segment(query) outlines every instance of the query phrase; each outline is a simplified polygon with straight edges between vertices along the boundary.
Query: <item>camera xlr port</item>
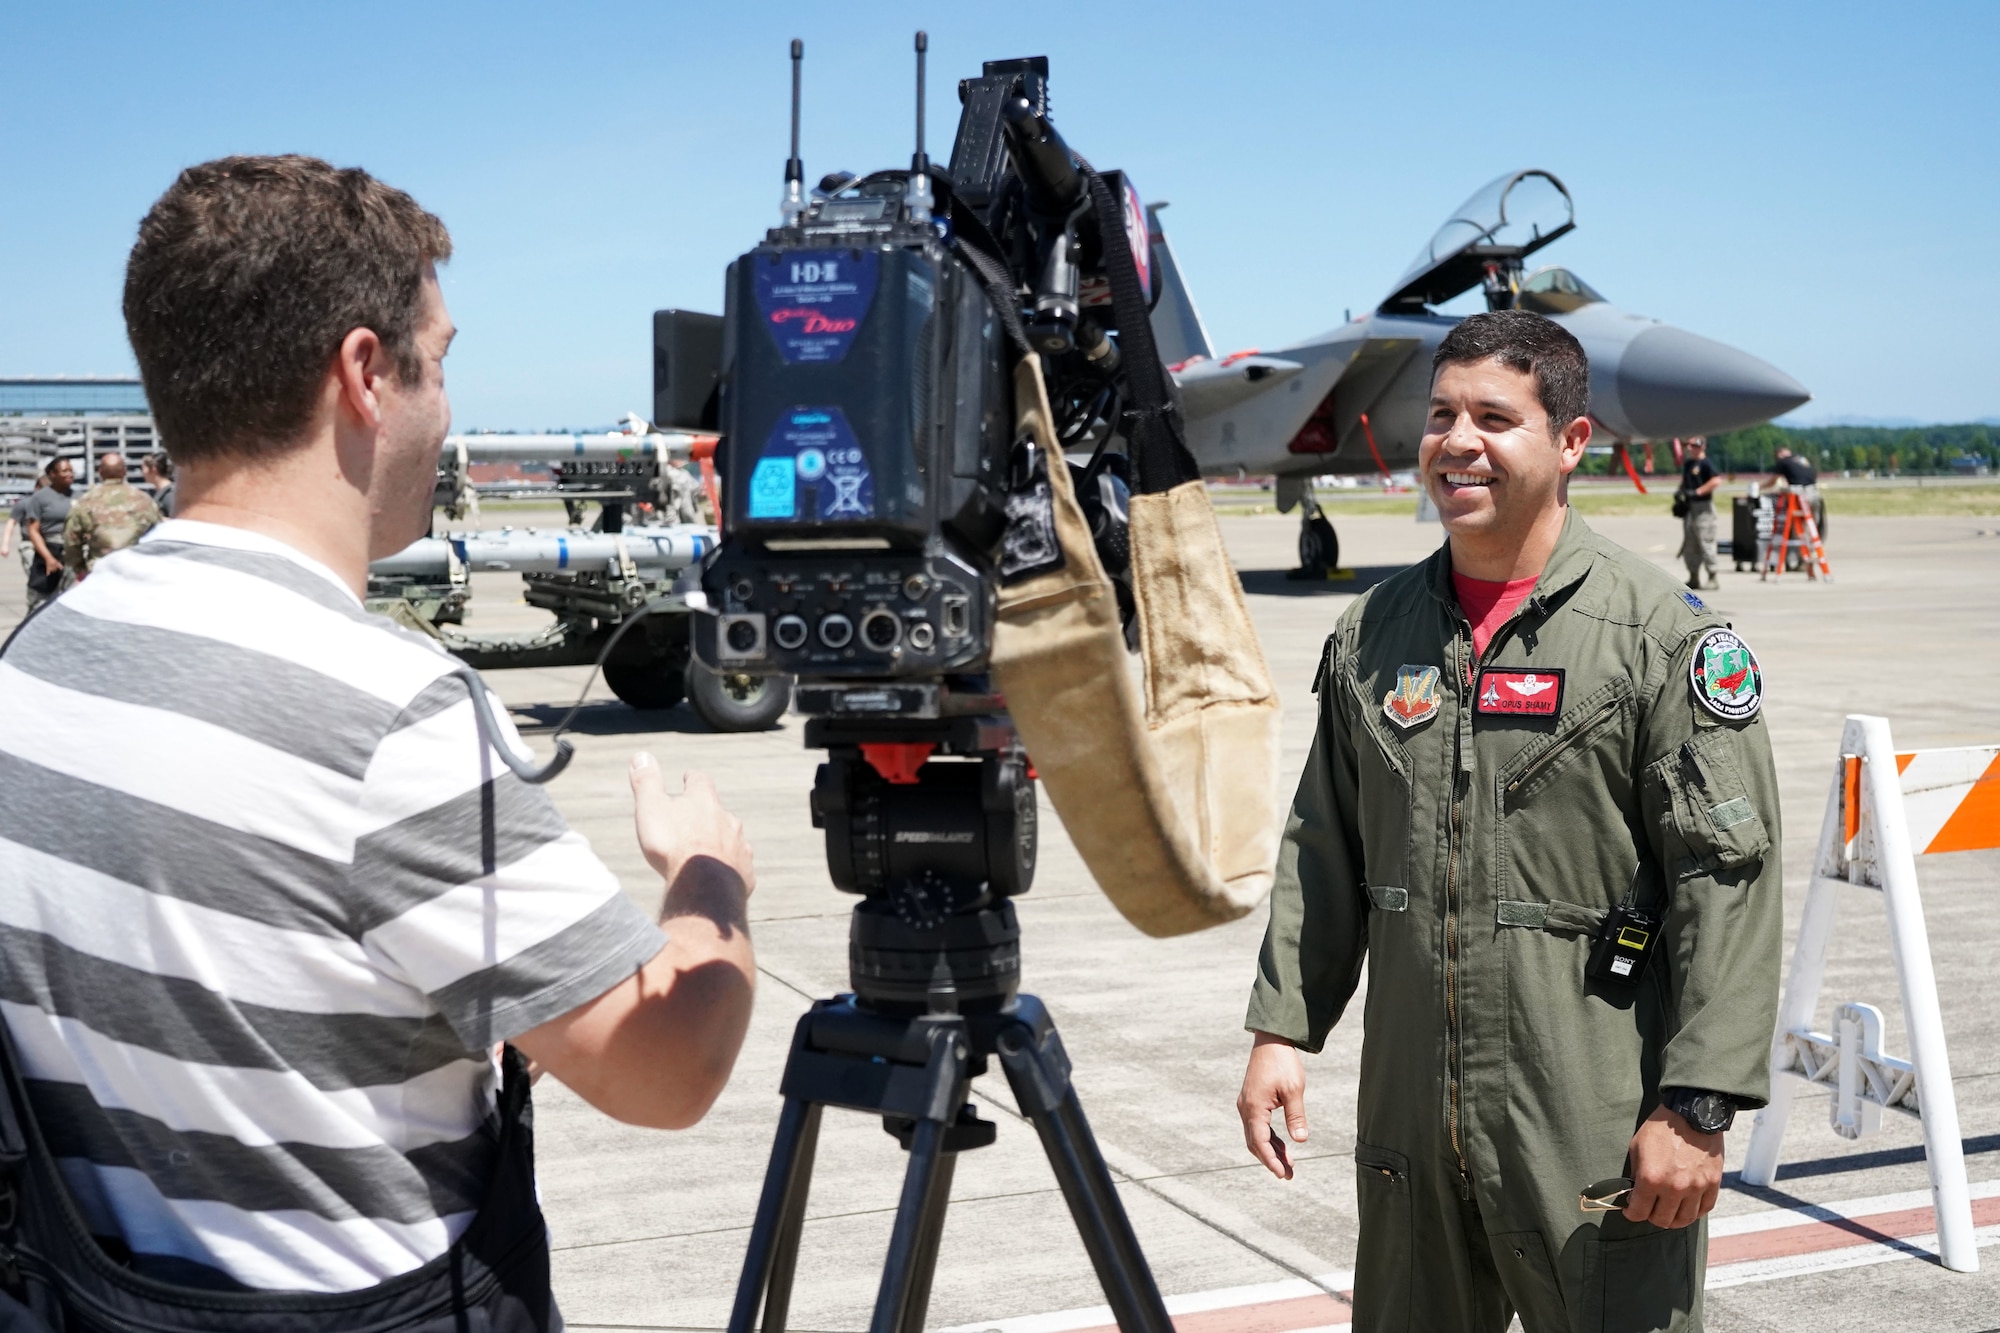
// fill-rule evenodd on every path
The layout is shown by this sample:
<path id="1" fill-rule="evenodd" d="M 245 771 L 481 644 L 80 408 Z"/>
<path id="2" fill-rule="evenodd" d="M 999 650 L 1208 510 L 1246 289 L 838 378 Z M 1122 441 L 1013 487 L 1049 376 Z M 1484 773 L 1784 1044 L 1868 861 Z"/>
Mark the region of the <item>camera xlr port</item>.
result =
<path id="1" fill-rule="evenodd" d="M 775 621 L 772 628 L 772 638 L 778 647 L 787 651 L 793 651 L 803 647 L 809 637 L 809 627 L 802 617 L 795 615 L 783 615 Z"/>
<path id="2" fill-rule="evenodd" d="M 728 646 L 739 655 L 748 655 L 757 648 L 759 636 L 758 626 L 754 622 L 747 619 L 738 619 L 728 624 L 724 632 Z"/>
<path id="3" fill-rule="evenodd" d="M 844 614 L 834 613 L 821 618 L 818 628 L 818 634 L 821 642 L 828 648 L 838 649 L 846 647 L 852 640 L 854 633 L 854 623 Z"/>
<path id="4" fill-rule="evenodd" d="M 867 646 L 878 651 L 885 651 L 893 647 L 901 638 L 902 627 L 897 617 L 889 611 L 878 609 L 868 613 L 861 622 L 862 637 Z"/>
<path id="5" fill-rule="evenodd" d="M 916 651 L 922 653 L 929 652 L 934 645 L 935 632 L 932 626 L 927 622 L 920 621 L 911 625 L 908 632 L 909 645 Z"/>

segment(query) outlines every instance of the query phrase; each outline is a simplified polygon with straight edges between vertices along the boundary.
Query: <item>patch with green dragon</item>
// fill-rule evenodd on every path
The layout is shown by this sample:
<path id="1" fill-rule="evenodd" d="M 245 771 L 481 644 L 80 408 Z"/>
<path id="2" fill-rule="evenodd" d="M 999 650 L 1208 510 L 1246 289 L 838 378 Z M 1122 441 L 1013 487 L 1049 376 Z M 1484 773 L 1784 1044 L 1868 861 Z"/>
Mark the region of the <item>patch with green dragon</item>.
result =
<path id="1" fill-rule="evenodd" d="M 1711 714 L 1725 721 L 1738 722 L 1748 720 L 1760 710 L 1762 698 L 1761 672 L 1753 652 L 1740 636 L 1728 629 L 1717 628 L 1707 632 L 1695 647 L 1690 666 L 1691 684 L 1696 701 Z"/>

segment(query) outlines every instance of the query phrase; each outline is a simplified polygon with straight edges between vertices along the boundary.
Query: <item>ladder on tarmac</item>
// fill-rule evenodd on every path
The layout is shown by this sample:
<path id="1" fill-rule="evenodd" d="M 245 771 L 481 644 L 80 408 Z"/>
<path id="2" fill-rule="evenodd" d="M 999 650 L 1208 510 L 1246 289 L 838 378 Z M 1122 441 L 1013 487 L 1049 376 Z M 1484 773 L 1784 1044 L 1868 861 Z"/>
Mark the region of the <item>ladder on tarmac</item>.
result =
<path id="1" fill-rule="evenodd" d="M 1808 578 L 1831 580 L 1832 574 L 1818 527 L 1809 504 L 1794 492 L 1786 490 L 1777 500 L 1773 523 L 1774 535 L 1767 545 L 1761 577 L 1765 580 L 1780 576 L 1786 567 L 1790 551 L 1796 546 Z"/>

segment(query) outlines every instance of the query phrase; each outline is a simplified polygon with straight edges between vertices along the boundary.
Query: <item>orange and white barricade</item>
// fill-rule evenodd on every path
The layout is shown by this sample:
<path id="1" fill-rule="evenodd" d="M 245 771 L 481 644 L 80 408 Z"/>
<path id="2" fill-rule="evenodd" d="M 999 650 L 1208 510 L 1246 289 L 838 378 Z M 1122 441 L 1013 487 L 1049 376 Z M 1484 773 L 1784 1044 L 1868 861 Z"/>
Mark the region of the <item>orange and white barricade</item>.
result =
<path id="1" fill-rule="evenodd" d="M 1916 855 L 2000 847 L 2000 745 L 1895 753 L 1887 719 L 1852 714 L 1846 723 L 1773 1046 L 1770 1103 L 1756 1118 L 1743 1175 L 1744 1182 L 1763 1187 L 1774 1183 L 1794 1093 L 1802 1082 L 1833 1087 L 1831 1118 L 1833 1130 L 1850 1140 L 1876 1132 L 1884 1109 L 1911 1114 L 1922 1122 L 1942 1262 L 1954 1271 L 1975 1272 L 1978 1264 L 1967 1178 L 1935 980 L 1916 876 Z M 1828 1032 L 1814 1029 L 1825 961 L 1842 888 L 1881 892 L 1905 1016 L 1911 1055 L 1905 1060 L 1881 1051 L 1881 1012 L 1872 1005 L 1850 1002 L 1835 1007 Z"/>

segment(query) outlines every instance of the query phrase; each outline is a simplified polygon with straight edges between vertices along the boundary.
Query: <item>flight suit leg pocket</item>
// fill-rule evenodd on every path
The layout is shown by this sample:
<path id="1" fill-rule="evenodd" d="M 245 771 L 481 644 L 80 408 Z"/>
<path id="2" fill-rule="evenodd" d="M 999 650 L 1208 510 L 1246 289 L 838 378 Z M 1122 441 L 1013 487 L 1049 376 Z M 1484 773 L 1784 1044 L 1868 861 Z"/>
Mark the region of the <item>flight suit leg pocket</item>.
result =
<path id="1" fill-rule="evenodd" d="M 1566 1302 L 1551 1260 L 1548 1246 L 1542 1233 L 1537 1231 L 1490 1234 L 1493 1256 L 1509 1301 L 1519 1315 L 1523 1328 L 1533 1333 L 1543 1330 L 1569 1330 L 1570 1324 Z"/>
<path id="2" fill-rule="evenodd" d="M 1398 1152 L 1357 1142 L 1355 1152 L 1360 1233 L 1355 1266 L 1354 1328 L 1400 1333 L 1411 1328 L 1413 1265 L 1413 1208 L 1408 1159 Z"/>
<path id="3" fill-rule="evenodd" d="M 1699 1258 L 1705 1245 L 1706 1225 L 1667 1229 L 1627 1222 L 1615 1213 L 1607 1217 L 1598 1245 L 1596 1302 L 1600 1309 L 1599 1319 L 1585 1326 L 1606 1333 L 1698 1333 L 1701 1327 Z"/>

